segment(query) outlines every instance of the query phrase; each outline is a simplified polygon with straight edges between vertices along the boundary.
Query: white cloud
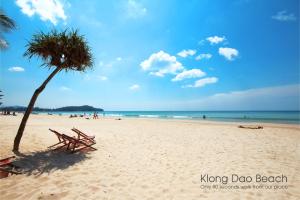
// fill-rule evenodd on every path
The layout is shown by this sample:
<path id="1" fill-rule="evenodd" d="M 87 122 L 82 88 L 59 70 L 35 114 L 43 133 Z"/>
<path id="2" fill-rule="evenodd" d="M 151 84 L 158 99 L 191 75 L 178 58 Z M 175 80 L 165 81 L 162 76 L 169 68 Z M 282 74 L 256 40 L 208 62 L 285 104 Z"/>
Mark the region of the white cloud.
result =
<path id="1" fill-rule="evenodd" d="M 203 108 L 207 110 L 300 110 L 299 100 L 300 102 L 300 87 L 299 83 L 294 85 L 289 85 L 277 86 L 261 88 L 257 88 L 245 90 L 222 93 L 217 94 L 200 99 L 182 103 L 182 106 L 186 109 L 198 109 Z"/>
<path id="2" fill-rule="evenodd" d="M 147 9 L 140 3 L 135 0 L 128 0 L 126 5 L 126 9 L 127 17 L 130 18 L 134 19 L 145 16 L 147 13 Z"/>
<path id="3" fill-rule="evenodd" d="M 295 111 L 300 110 L 300 84 L 295 84 L 293 85 L 289 85 L 275 86 L 260 88 L 254 88 L 242 90 L 234 91 L 229 91 L 224 93 L 220 93 L 209 96 L 191 100 L 186 99 L 181 101 L 159 101 L 157 104 L 151 105 L 150 109 L 157 110 L 166 110 L 170 109 L 183 110 L 185 111 L 190 110 L 202 110 L 219 111 L 226 110 L 231 111 L 236 110 L 240 111 L 251 110 L 260 110 L 264 111 L 269 110 L 291 110 Z M 207 117 L 210 118 L 209 114 Z"/>
<path id="4" fill-rule="evenodd" d="M 193 85 L 187 85 L 182 87 L 185 88 L 189 88 L 187 87 L 197 88 L 202 87 L 208 84 L 212 84 L 217 82 L 218 80 L 218 78 L 214 77 L 210 77 L 206 78 L 200 79 L 196 81 L 195 82 Z"/>
<path id="5" fill-rule="evenodd" d="M 205 59 L 209 59 L 213 56 L 212 55 L 208 53 L 206 54 L 201 54 L 199 55 L 194 59 L 199 60 Z"/>
<path id="6" fill-rule="evenodd" d="M 209 36 L 211 37 L 207 37 L 206 40 L 210 42 L 211 45 L 220 43 L 224 41 L 225 41 L 226 37 L 225 39 L 225 36 L 221 37 L 217 36 Z"/>
<path id="7" fill-rule="evenodd" d="M 140 86 L 137 84 L 135 84 L 129 87 L 130 90 L 134 90 L 135 91 L 140 89 Z"/>
<path id="8" fill-rule="evenodd" d="M 104 76 L 98 75 L 100 76 L 96 76 L 98 80 L 105 81 L 109 79 L 105 76 Z"/>
<path id="9" fill-rule="evenodd" d="M 192 56 L 196 54 L 196 50 L 192 50 L 190 49 L 188 50 L 182 50 L 181 52 L 177 53 L 177 55 L 184 58 L 188 56 Z"/>
<path id="10" fill-rule="evenodd" d="M 117 57 L 116 60 L 118 61 L 122 61 L 122 57 Z"/>
<path id="11" fill-rule="evenodd" d="M 219 54 L 223 56 L 228 60 L 232 60 L 237 56 L 238 56 L 239 53 L 237 49 L 225 47 L 221 47 L 220 49 L 219 47 Z"/>
<path id="12" fill-rule="evenodd" d="M 65 86 L 61 86 L 59 89 L 62 91 L 70 91 L 71 89 Z"/>
<path id="13" fill-rule="evenodd" d="M 67 17 L 65 16 L 63 5 L 60 0 L 16 0 L 16 4 L 20 7 L 22 12 L 30 17 L 34 15 L 35 14 L 39 15 L 41 20 L 46 21 L 48 20 L 55 25 L 56 25 L 59 19 L 61 19 L 65 21 Z"/>
<path id="14" fill-rule="evenodd" d="M 180 71 L 184 70 L 184 68 L 181 63 L 177 61 L 175 56 L 172 56 L 167 53 L 165 53 L 164 51 L 160 51 L 156 53 L 154 53 L 147 59 L 140 63 L 140 65 L 144 71 L 150 71 L 150 74 L 153 75 L 157 76 L 164 77 L 165 74 L 176 74 Z"/>
<path id="15" fill-rule="evenodd" d="M 192 69 L 190 70 L 186 70 L 176 75 L 176 77 L 171 80 L 174 81 L 180 81 L 185 79 L 192 78 L 202 77 L 206 75 L 207 74 L 199 69 Z"/>
<path id="16" fill-rule="evenodd" d="M 14 72 L 21 72 L 25 71 L 25 69 L 21 67 L 15 66 L 17 67 L 12 67 L 8 69 L 9 71 Z"/>
<path id="17" fill-rule="evenodd" d="M 280 21 L 295 21 L 297 19 L 293 13 L 288 14 L 287 11 L 283 10 L 284 11 L 280 11 L 275 15 L 271 17 L 274 19 Z"/>

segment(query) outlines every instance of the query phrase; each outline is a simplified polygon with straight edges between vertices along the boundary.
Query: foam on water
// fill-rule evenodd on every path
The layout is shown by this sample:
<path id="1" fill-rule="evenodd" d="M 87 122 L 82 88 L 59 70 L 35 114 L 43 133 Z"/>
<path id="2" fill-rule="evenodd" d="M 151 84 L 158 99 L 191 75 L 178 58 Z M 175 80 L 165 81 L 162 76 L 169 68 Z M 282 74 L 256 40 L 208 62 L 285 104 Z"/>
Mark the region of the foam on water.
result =
<path id="1" fill-rule="evenodd" d="M 228 121 L 235 122 L 262 122 L 281 123 L 300 124 L 300 111 L 106 111 L 104 112 L 98 112 L 99 116 L 103 115 L 104 116 L 115 117 L 148 118 L 176 119 L 182 119 L 205 120 Z M 91 112 L 65 112 L 63 113 L 55 112 L 52 114 L 58 114 L 69 115 L 73 114 L 82 115 L 84 114 L 92 116 L 94 114 Z"/>

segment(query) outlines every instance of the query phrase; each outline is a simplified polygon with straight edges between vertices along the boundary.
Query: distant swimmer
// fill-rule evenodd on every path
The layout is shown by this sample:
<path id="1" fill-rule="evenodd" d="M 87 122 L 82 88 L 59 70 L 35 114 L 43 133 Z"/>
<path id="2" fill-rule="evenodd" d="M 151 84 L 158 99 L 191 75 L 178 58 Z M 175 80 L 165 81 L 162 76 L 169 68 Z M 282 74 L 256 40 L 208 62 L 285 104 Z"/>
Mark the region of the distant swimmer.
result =
<path id="1" fill-rule="evenodd" d="M 206 117 L 207 116 L 203 115 L 203 119 L 206 119 Z"/>

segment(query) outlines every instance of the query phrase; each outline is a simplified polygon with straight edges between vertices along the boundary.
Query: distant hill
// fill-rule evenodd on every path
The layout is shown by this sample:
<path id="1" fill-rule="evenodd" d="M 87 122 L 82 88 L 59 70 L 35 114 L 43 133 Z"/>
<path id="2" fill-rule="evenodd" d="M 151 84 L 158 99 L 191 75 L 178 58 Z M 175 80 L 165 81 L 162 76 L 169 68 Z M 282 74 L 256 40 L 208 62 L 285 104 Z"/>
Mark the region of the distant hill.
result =
<path id="1" fill-rule="evenodd" d="M 85 105 L 81 106 L 68 106 L 55 109 L 53 110 L 58 111 L 104 111 L 103 109 L 99 108 L 95 108 L 91 106 Z"/>
<path id="2" fill-rule="evenodd" d="M 67 106 L 59 108 L 54 109 L 44 108 L 34 107 L 33 111 L 40 112 L 96 112 L 96 111 L 100 112 L 104 111 L 103 109 L 99 108 L 95 108 L 91 106 L 85 105 L 81 106 Z M 11 111 L 20 112 L 25 111 L 27 107 L 21 106 L 9 106 L 7 107 L 1 107 L 0 110 L 7 110 Z"/>

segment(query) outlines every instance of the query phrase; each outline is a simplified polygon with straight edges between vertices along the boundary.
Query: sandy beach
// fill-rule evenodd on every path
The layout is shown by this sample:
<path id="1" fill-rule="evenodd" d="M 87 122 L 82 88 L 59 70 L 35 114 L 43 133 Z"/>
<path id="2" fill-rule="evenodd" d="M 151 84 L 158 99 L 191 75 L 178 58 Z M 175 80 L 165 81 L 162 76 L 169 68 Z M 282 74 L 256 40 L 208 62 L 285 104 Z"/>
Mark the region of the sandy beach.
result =
<path id="1" fill-rule="evenodd" d="M 101 118 L 96 120 L 80 118 L 68 118 L 67 116 L 31 115 L 22 139 L 20 150 L 25 155 L 19 155 L 15 163 L 24 169 L 25 173 L 21 175 L 15 175 L 0 179 L 0 193 L 1 199 L 133 199 L 145 199 L 149 200 L 164 199 L 239 199 L 300 199 L 300 125 L 263 124 L 264 129 L 242 129 L 237 127 L 242 123 L 230 123 L 177 120 L 124 118 L 120 121 L 113 118 Z M 67 134 L 72 135 L 71 127 L 76 127 L 85 132 L 96 136 L 96 145 L 97 151 L 81 152 L 73 154 L 63 151 L 49 151 L 47 147 L 57 142 L 56 136 L 47 129 L 51 128 Z M 0 134 L 1 140 L 0 157 L 3 158 L 14 155 L 11 151 L 12 143 L 18 128 L 21 118 L 21 114 L 17 116 L 0 116 Z M 230 177 L 234 174 L 241 176 L 250 176 L 255 178 L 257 174 L 268 176 L 287 176 L 287 182 L 263 183 L 258 183 L 254 180 L 250 183 L 206 183 L 201 180 L 201 176 L 206 174 L 212 176 L 226 176 Z M 273 187 L 270 189 L 252 187 L 260 185 Z M 226 186 L 226 188 L 208 188 L 213 185 Z M 232 188 L 237 185 L 241 188 Z"/>

